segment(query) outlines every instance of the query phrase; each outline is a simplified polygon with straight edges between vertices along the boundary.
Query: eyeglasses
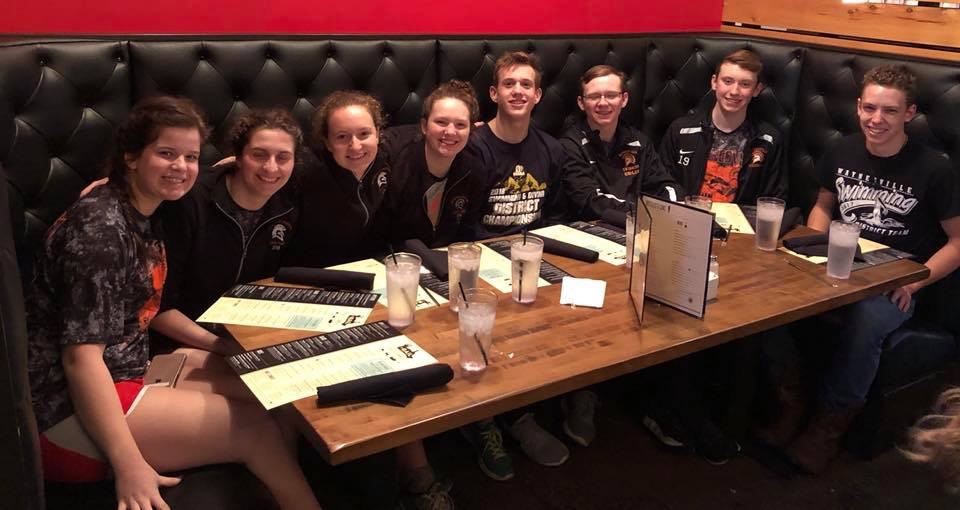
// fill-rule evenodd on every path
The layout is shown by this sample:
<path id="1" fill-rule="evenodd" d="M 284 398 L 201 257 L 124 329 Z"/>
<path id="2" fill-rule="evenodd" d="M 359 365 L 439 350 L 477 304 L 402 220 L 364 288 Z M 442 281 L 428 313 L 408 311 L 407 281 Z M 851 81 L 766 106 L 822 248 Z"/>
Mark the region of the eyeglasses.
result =
<path id="1" fill-rule="evenodd" d="M 586 101 L 591 102 L 599 102 L 601 98 L 611 102 L 616 100 L 622 96 L 623 92 L 616 92 L 608 91 L 610 92 L 596 93 L 592 93 L 581 97 Z"/>

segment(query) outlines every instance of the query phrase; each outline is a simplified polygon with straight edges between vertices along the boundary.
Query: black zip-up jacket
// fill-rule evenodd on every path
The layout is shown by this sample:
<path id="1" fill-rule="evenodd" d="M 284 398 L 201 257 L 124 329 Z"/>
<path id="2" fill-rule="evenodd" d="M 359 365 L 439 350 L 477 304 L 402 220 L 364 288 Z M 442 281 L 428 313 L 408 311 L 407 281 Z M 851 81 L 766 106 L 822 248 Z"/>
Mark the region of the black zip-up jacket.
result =
<path id="1" fill-rule="evenodd" d="M 642 192 L 674 200 L 682 200 L 684 195 L 679 185 L 662 164 L 653 143 L 639 130 L 620 121 L 617 126 L 609 154 L 597 130 L 592 130 L 587 123 L 586 118 L 582 116 L 577 122 L 569 127 L 559 139 L 561 144 L 570 156 L 580 164 L 567 166 L 563 179 L 569 206 L 578 219 L 592 220 L 600 218 L 605 210 L 612 209 L 628 212 L 634 210 L 637 197 Z"/>
<path id="2" fill-rule="evenodd" d="M 382 217 L 377 223 L 383 239 L 395 243 L 415 238 L 432 247 L 446 246 L 455 241 L 473 240 L 486 195 L 484 188 L 485 181 L 480 163 L 466 151 L 462 151 L 454 160 L 447 175 L 441 203 L 438 223 L 435 228 L 428 217 L 425 193 L 437 180 L 428 172 L 425 154 L 425 141 L 421 135 L 418 139 L 402 148 L 397 155 L 391 157 L 392 165 L 388 190 L 380 211 Z"/>
<path id="3" fill-rule="evenodd" d="M 739 204 L 754 205 L 757 198 L 762 196 L 777 197 L 786 200 L 788 191 L 788 171 L 785 159 L 784 140 L 778 129 L 766 122 L 753 120 L 749 115 L 745 121 L 749 142 L 745 145 L 741 168 L 738 177 L 738 187 L 734 202 Z M 661 161 L 688 194 L 697 194 L 701 188 L 711 147 L 713 142 L 712 110 L 716 99 L 707 102 L 695 113 L 673 121 L 661 142 L 659 152 Z"/>
<path id="4" fill-rule="evenodd" d="M 298 213 L 295 198 L 297 185 L 295 176 L 264 204 L 257 226 L 245 245 L 240 225 L 226 211 L 231 201 L 226 185 L 226 175 L 233 170 L 233 165 L 206 170 L 190 192 L 180 200 L 163 203 L 158 213 L 162 223 L 168 263 L 168 273 L 162 296 L 160 310 L 176 309 L 194 321 L 225 292 L 238 283 L 245 283 L 272 276 L 277 272 L 282 258 L 292 239 Z"/>
<path id="5" fill-rule="evenodd" d="M 384 130 L 375 160 L 358 181 L 350 171 L 340 167 L 326 149 L 315 149 L 304 157 L 304 175 L 302 181 L 300 224 L 296 227 L 298 233 L 284 263 L 288 266 L 321 267 L 367 258 L 380 251 L 380 243 L 376 236 L 375 222 L 386 193 L 391 173 L 390 156 L 410 142 L 419 130 L 419 126 L 403 126 Z"/>

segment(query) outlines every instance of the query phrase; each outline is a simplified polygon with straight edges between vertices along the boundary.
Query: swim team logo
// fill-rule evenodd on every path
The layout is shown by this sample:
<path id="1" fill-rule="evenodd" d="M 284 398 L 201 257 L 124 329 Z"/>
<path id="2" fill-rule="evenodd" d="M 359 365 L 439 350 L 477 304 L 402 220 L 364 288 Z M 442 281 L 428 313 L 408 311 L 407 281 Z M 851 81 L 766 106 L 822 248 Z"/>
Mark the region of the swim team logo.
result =
<path id="1" fill-rule="evenodd" d="M 490 192 L 488 200 L 491 205 L 491 213 L 485 214 L 482 221 L 484 225 L 495 226 L 527 225 L 542 217 L 542 203 L 546 193 L 547 183 L 541 183 L 519 163 L 499 186 L 493 188 Z"/>
<path id="2" fill-rule="evenodd" d="M 755 147 L 752 151 L 749 167 L 757 167 L 762 165 L 765 159 L 767 152 L 766 148 L 760 147 Z"/>
<path id="3" fill-rule="evenodd" d="M 633 176 L 638 174 L 640 169 L 637 163 L 637 151 L 628 149 L 621 152 L 619 155 L 623 160 L 624 163 L 623 168 L 623 176 Z"/>
<path id="4" fill-rule="evenodd" d="M 837 168 L 836 186 L 840 213 L 844 221 L 855 221 L 860 224 L 862 230 L 888 236 L 905 236 L 911 233 L 902 220 L 915 208 L 919 201 L 913 195 L 912 187 L 902 185 L 894 181 L 850 169 Z"/>
<path id="5" fill-rule="evenodd" d="M 464 215 L 469 201 L 467 197 L 462 195 L 460 195 L 452 198 L 451 204 L 454 210 L 454 214 L 456 218 L 458 223 L 461 221 Z"/>
<path id="6" fill-rule="evenodd" d="M 270 232 L 271 237 L 270 242 L 271 250 L 278 251 L 284 247 L 286 243 L 288 233 L 290 229 L 290 225 L 282 221 L 273 225 Z"/>

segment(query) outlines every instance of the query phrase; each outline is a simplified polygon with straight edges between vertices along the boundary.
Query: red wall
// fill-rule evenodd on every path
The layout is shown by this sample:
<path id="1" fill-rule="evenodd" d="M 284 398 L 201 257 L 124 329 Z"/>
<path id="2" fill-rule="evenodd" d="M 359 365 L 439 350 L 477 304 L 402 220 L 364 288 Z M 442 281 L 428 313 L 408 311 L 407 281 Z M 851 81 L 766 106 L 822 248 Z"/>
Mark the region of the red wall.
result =
<path id="1" fill-rule="evenodd" d="M 660 0 L 655 2 L 612 0 L 353 0 L 262 0 L 238 9 L 236 0 L 91 0 L 85 3 L 74 0 L 6 0 L 0 19 L 0 34 L 381 34 L 573 34 L 672 31 L 714 31 L 720 28 L 722 0 Z"/>

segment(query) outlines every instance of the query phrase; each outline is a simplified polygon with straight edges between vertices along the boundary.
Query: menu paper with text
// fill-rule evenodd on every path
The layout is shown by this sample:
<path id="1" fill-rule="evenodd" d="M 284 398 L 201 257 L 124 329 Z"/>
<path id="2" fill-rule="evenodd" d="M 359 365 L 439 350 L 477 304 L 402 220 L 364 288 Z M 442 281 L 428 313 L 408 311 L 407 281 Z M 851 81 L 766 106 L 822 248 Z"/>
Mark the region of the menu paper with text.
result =
<path id="1" fill-rule="evenodd" d="M 626 264 L 626 245 L 565 225 L 553 225 L 531 231 L 535 234 L 540 234 L 546 237 L 599 252 L 599 259 L 609 264 L 617 266 Z"/>
<path id="2" fill-rule="evenodd" d="M 268 410 L 299 399 L 317 395 L 317 388 L 377 375 L 411 369 L 436 363 L 436 359 L 410 339 L 383 321 L 379 321 L 247 352 L 228 357 L 227 362 L 256 397 Z"/>
<path id="3" fill-rule="evenodd" d="M 421 266 L 421 286 L 418 288 L 416 310 L 434 307 L 448 302 L 446 295 L 446 284 L 425 268 Z M 329 267 L 329 269 L 365 272 L 374 274 L 374 282 L 372 292 L 380 294 L 379 303 L 386 307 L 387 303 L 386 290 L 386 268 L 384 264 L 374 259 L 366 259 L 352 262 Z"/>
<path id="4" fill-rule="evenodd" d="M 702 319 L 705 311 L 712 236 L 713 214 L 684 204 L 670 202 L 653 196 L 643 195 L 643 200 L 651 220 L 646 276 L 646 296 Z"/>
<path id="5" fill-rule="evenodd" d="M 252 326 L 327 332 L 366 322 L 380 294 L 346 291 L 332 291 L 309 288 L 242 284 L 234 287 L 218 300 L 198 318 L 197 322 Z"/>
<path id="6" fill-rule="evenodd" d="M 712 202 L 711 211 L 715 214 L 716 222 L 722 227 L 731 233 L 755 234 L 754 228 L 743 213 L 738 204 L 732 203 L 728 203 Z"/>

